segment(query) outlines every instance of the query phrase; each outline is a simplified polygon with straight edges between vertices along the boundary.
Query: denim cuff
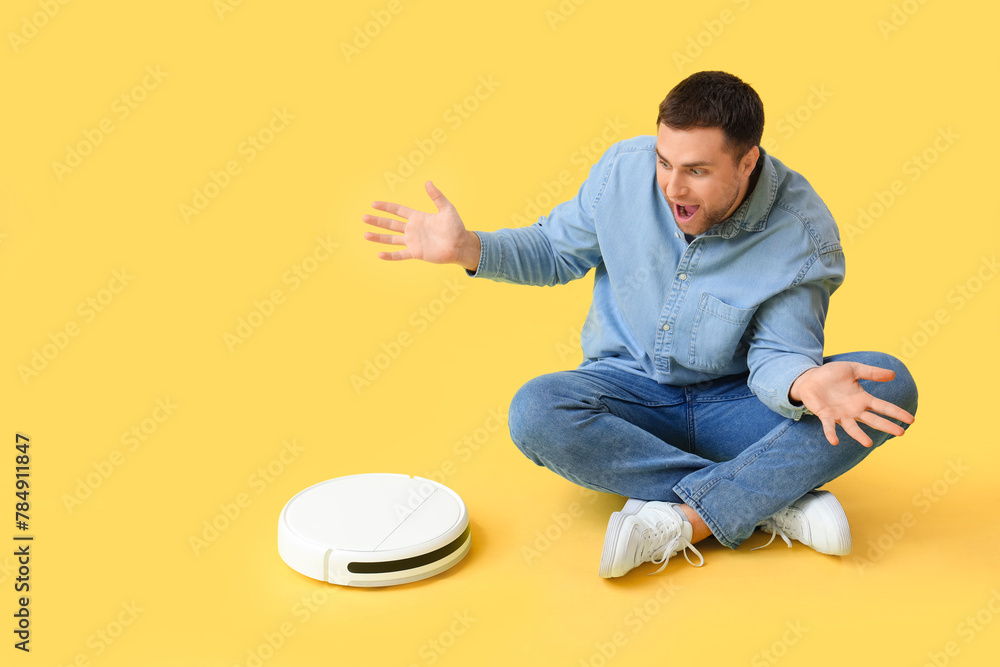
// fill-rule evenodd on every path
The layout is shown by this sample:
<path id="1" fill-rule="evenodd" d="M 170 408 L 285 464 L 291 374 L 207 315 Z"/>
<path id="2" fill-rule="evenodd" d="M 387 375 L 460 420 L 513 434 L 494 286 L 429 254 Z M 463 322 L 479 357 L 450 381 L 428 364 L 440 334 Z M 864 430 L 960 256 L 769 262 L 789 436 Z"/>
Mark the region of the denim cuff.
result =
<path id="1" fill-rule="evenodd" d="M 491 232 L 473 231 L 479 237 L 481 245 L 481 252 L 478 266 L 475 272 L 465 269 L 466 272 L 469 277 L 495 278 L 500 276 L 501 272 L 501 262 L 503 254 L 502 242 Z"/>
<path id="2" fill-rule="evenodd" d="M 780 394 L 774 396 L 774 405 L 771 407 L 781 414 L 798 422 L 804 414 L 813 414 L 803 405 L 796 405 L 792 404 L 789 398 L 790 389 L 795 380 L 806 371 L 816 367 L 813 363 L 796 365 L 785 372 L 785 379 L 777 385 L 783 389 Z"/>

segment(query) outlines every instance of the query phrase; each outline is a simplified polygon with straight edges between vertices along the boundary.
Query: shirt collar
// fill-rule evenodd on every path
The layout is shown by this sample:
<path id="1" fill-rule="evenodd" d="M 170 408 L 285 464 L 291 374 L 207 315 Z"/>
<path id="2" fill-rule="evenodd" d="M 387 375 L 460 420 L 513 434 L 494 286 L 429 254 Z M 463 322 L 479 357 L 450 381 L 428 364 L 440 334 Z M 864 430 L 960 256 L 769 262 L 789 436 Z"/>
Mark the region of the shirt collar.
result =
<path id="1" fill-rule="evenodd" d="M 767 218 L 775 201 L 778 181 L 773 159 L 768 155 L 762 147 L 758 146 L 760 153 L 755 169 L 760 167 L 760 173 L 755 188 L 730 217 L 716 225 L 710 232 L 714 232 L 725 238 L 732 238 L 741 230 L 749 232 L 758 232 L 765 229 Z"/>

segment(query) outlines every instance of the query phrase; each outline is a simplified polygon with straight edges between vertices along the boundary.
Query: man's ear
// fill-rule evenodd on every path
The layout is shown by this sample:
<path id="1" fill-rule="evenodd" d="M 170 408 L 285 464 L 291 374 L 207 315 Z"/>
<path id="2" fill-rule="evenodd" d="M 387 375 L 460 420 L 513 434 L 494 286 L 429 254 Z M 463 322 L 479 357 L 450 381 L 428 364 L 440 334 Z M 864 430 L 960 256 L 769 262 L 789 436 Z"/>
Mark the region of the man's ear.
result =
<path id="1" fill-rule="evenodd" d="M 759 148 L 755 145 L 748 151 L 741 161 L 740 168 L 741 176 L 748 176 L 752 171 L 756 164 L 760 154 Z"/>

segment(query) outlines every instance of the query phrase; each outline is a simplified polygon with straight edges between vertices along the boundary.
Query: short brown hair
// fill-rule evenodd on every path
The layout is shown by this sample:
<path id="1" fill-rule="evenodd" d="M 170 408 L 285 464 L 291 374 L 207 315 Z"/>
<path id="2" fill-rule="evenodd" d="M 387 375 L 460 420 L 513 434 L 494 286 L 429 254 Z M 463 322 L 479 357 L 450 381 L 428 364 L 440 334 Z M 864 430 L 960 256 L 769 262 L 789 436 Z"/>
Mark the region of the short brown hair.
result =
<path id="1" fill-rule="evenodd" d="M 720 127 L 724 134 L 727 148 L 736 161 L 761 142 L 764 124 L 764 113 L 762 101 L 754 89 L 736 76 L 720 71 L 703 71 L 693 74 L 674 86 L 660 104 L 657 120 L 657 127 L 662 123 L 673 129 L 686 130 L 697 127 Z"/>

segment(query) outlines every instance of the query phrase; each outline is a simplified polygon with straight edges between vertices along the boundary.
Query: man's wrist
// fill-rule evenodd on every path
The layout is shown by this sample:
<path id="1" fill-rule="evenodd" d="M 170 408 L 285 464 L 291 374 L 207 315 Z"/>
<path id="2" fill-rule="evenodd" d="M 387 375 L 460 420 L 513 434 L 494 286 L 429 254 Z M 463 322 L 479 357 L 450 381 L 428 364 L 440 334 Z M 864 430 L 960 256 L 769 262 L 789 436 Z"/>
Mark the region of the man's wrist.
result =
<path id="1" fill-rule="evenodd" d="M 459 249 L 459 255 L 457 263 L 467 270 L 474 273 L 478 270 L 482 249 L 481 241 L 478 235 L 471 231 L 467 231 L 466 241 Z"/>
<path id="2" fill-rule="evenodd" d="M 803 404 L 801 392 L 797 389 L 801 388 L 801 383 L 807 375 L 816 370 L 817 366 L 804 371 L 793 380 L 789 388 L 788 395 L 788 399 L 791 404 L 796 407 L 801 407 Z"/>

